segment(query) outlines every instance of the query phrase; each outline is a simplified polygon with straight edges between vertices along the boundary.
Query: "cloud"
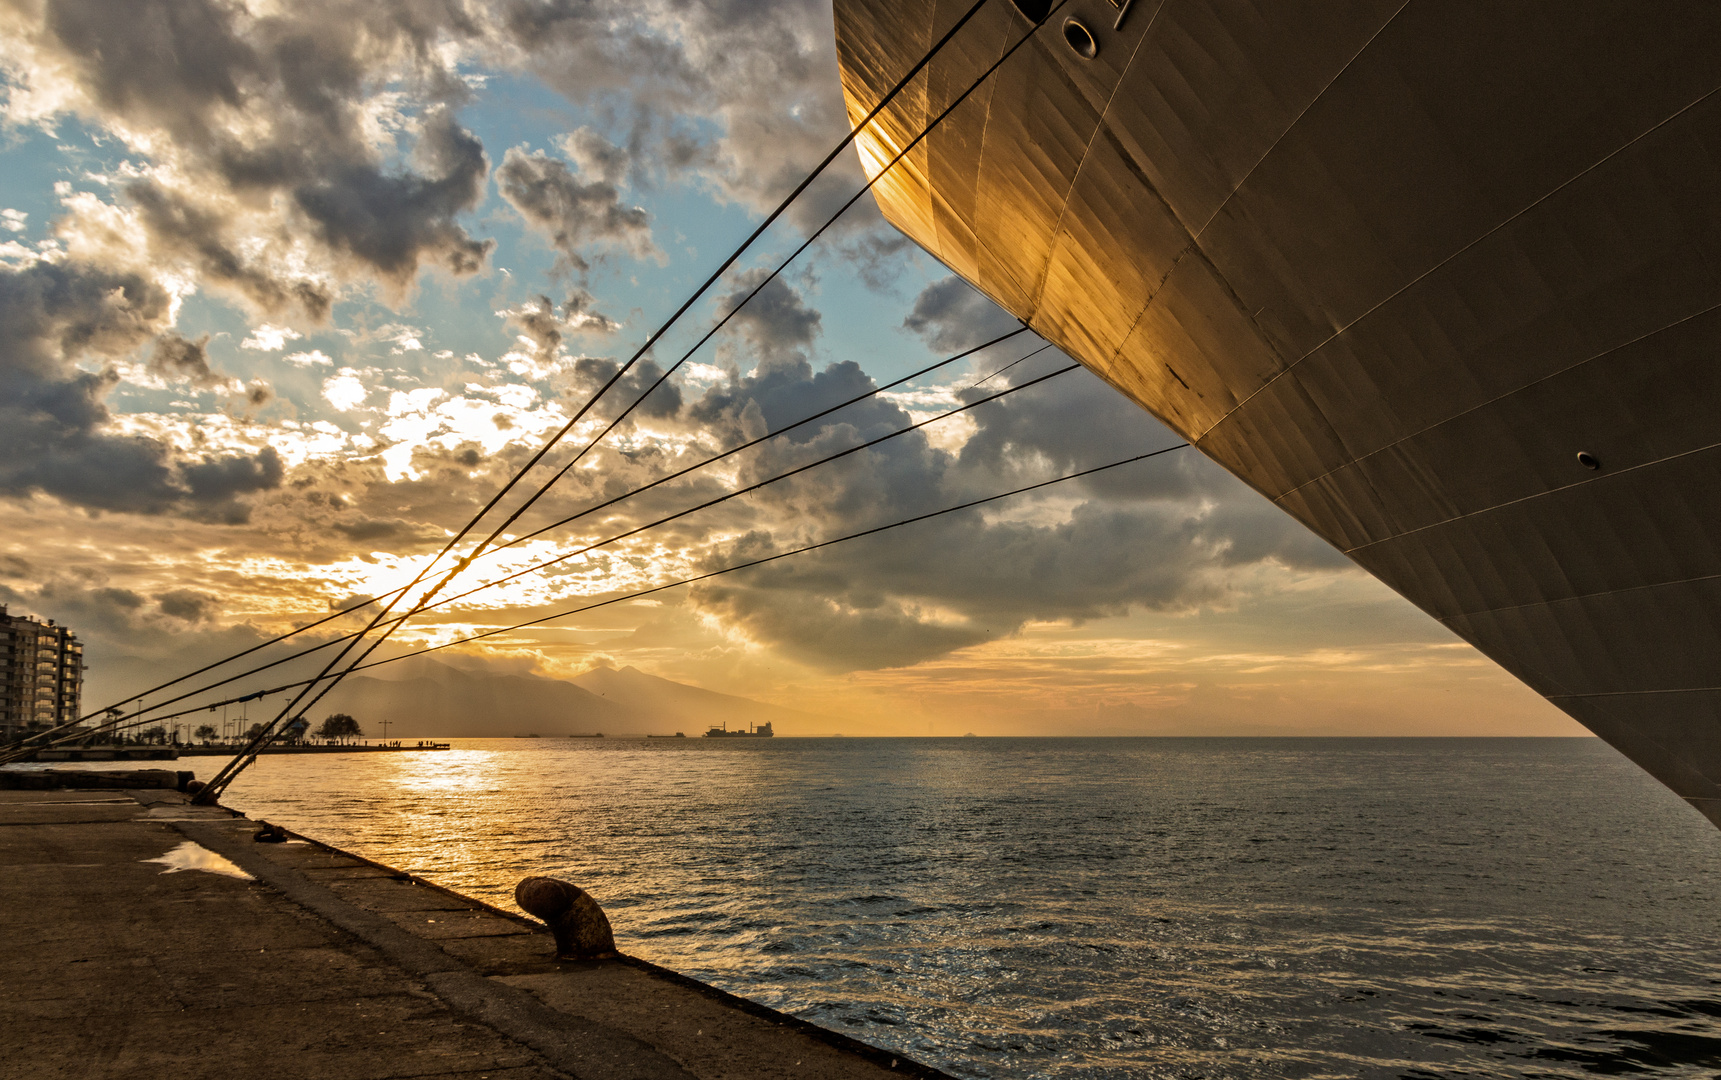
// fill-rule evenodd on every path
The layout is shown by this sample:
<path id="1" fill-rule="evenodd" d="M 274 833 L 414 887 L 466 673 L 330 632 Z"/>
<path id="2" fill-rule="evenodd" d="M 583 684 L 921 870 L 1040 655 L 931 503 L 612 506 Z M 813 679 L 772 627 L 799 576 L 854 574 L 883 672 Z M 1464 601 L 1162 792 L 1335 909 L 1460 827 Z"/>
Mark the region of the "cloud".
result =
<path id="1" fill-rule="evenodd" d="M 468 92 L 456 72 L 461 44 L 483 38 L 484 29 L 458 0 L 382 5 L 336 0 L 255 10 L 220 0 L 57 0 L 17 9 L 0 28 L 0 61 L 14 77 L 6 88 L 4 112 L 11 122 L 50 124 L 69 114 L 121 142 L 135 158 L 109 178 L 147 236 L 155 259 L 182 264 L 200 280 L 266 313 L 293 307 L 314 320 L 325 319 L 344 281 L 404 291 L 424 265 L 466 275 L 482 266 L 492 244 L 469 236 L 456 216 L 477 206 L 489 166 L 480 142 L 455 121 L 452 110 Z M 86 198 L 71 215 L 108 212 Z"/>
<path id="2" fill-rule="evenodd" d="M 298 340 L 304 336 L 298 331 L 288 328 L 263 324 L 254 328 L 249 335 L 241 342 L 241 348 L 263 351 L 279 351 L 283 349 L 287 341 Z"/>
<path id="3" fill-rule="evenodd" d="M 378 335 L 391 343 L 390 355 L 403 355 L 408 352 L 423 351 L 422 337 L 423 331 L 416 328 L 399 324 L 392 324 L 378 328 Z"/>
<path id="4" fill-rule="evenodd" d="M 608 334 L 620 328 L 619 324 L 591 308 L 594 298 L 584 289 L 574 287 L 558 316 L 554 302 L 548 296 L 540 294 L 514 307 L 500 310 L 496 314 L 504 319 L 506 325 L 524 339 L 533 354 L 541 360 L 553 358 L 559 354 L 566 332 Z"/>
<path id="5" fill-rule="evenodd" d="M 174 589 L 157 597 L 158 608 L 166 615 L 191 623 L 207 622 L 219 612 L 218 601 L 214 596 L 191 589 Z"/>
<path id="6" fill-rule="evenodd" d="M 699 585 L 690 594 L 696 609 L 744 639 L 819 669 L 848 670 L 907 665 L 1046 621 L 1082 622 L 1144 610 L 1177 613 L 1235 605 L 1253 589 L 1253 569 L 1268 564 L 1294 573 L 1321 574 L 1349 569 L 1347 561 L 1216 466 L 1188 450 L 981 510 L 966 511 Z M 1092 375 L 1078 371 L 972 411 L 973 430 L 948 450 L 923 432 L 910 434 L 754 495 L 751 507 L 704 527 L 734 538 L 697 548 L 697 567 L 711 569 L 889 522 L 1175 443 L 1175 437 Z M 710 390 L 688 410 L 716 442 L 726 442 L 776 427 L 870 388 L 871 380 L 854 365 L 836 364 L 816 373 L 802 360 L 779 362 Z M 895 403 L 875 398 L 753 451 L 736 482 L 763 478 L 907 424 L 912 418 Z M 1068 362 L 1056 354 L 1042 354 L 986 389 L 1026 381 Z M 972 401 L 986 392 L 956 389 L 955 397 Z"/>
<path id="7" fill-rule="evenodd" d="M 80 264 L 43 262 L 18 270 L 0 272 L 0 427 L 0 495 L 20 498 L 40 492 L 89 509 L 159 514 L 172 512 L 227 521 L 242 521 L 248 512 L 240 497 L 281 483 L 281 466 L 271 449 L 252 455 L 207 456 L 195 462 L 183 459 L 165 443 L 146 437 L 103 431 L 110 417 L 104 399 L 118 379 L 110 366 L 94 372 L 78 367 L 80 361 L 98 362 L 125 357 L 155 339 L 152 364 L 194 380 L 213 378 L 200 344 L 167 333 L 172 299 L 162 286 L 135 274 L 120 274 Z"/>
<path id="8" fill-rule="evenodd" d="M 918 335 L 936 352 L 951 353 L 963 351 L 1018 327 L 1019 322 L 954 274 L 927 285 L 916 297 L 911 312 L 903 321 L 903 326 Z"/>
<path id="9" fill-rule="evenodd" d="M 518 146 L 508 149 L 495 177 L 501 194 L 530 225 L 547 236 L 567 266 L 579 271 L 589 270 L 588 252 L 594 247 L 613 247 L 643 258 L 660 255 L 651 237 L 649 215 L 641 207 L 624 205 L 614 184 L 601 179 L 584 183 L 564 163 L 541 152 L 528 153 Z"/>
<path id="10" fill-rule="evenodd" d="M 504 318 L 507 325 L 529 341 L 536 352 L 545 356 L 554 356 L 559 349 L 563 337 L 561 320 L 556 317 L 554 303 L 546 296 L 541 295 L 514 308 L 501 310 L 497 314 Z"/>
<path id="11" fill-rule="evenodd" d="M 210 206 L 199 206 L 196 193 L 173 192 L 151 178 L 125 184 L 124 193 L 136 210 L 153 246 L 168 257 L 189 260 L 200 280 L 218 288 L 227 288 L 264 312 L 278 312 L 294 307 L 316 321 L 327 317 L 333 303 L 332 293 L 324 283 L 302 277 L 295 280 L 268 265 L 268 260 L 247 259 L 236 250 L 239 241 L 228 239 L 239 230 L 232 216 Z"/>
<path id="12" fill-rule="evenodd" d="M 210 367 L 206 349 L 210 336 L 206 334 L 193 342 L 175 333 L 165 333 L 156 338 L 148 363 L 148 369 L 171 381 L 183 380 L 199 388 L 213 388 L 227 385 L 230 380 Z"/>
<path id="13" fill-rule="evenodd" d="M 722 313 L 737 312 L 727 325 L 751 346 L 759 357 L 773 359 L 803 353 L 812 346 L 822 327 L 822 314 L 808 305 L 799 291 L 779 276 L 765 281 L 769 271 L 756 269 L 737 275 L 733 289 L 719 300 L 719 308 Z M 750 301 L 746 298 L 756 289 L 760 290 Z"/>
<path id="14" fill-rule="evenodd" d="M 557 144 L 582 173 L 593 176 L 605 183 L 613 185 L 620 185 L 629 173 L 630 156 L 627 150 L 612 143 L 601 134 L 588 127 L 582 126 L 556 140 Z"/>
<path id="15" fill-rule="evenodd" d="M 717 197 L 758 211 L 776 205 L 849 129 L 836 68 L 835 37 L 830 4 L 804 0 L 767 4 L 736 0 L 690 5 L 661 0 L 627 4 L 616 0 L 515 0 L 505 7 L 497 30 L 540 78 L 578 104 L 624 101 L 629 176 L 642 177 L 655 171 L 692 175 Z M 846 156 L 790 210 L 789 220 L 805 231 L 824 219 L 863 182 L 856 161 Z"/>
<path id="16" fill-rule="evenodd" d="M 652 359 L 646 358 L 640 361 L 608 391 L 594 412 L 597 416 L 613 417 L 648 391 L 664 372 Z M 582 404 L 613 378 L 621 364 L 612 358 L 580 357 L 574 361 L 570 372 L 571 380 L 565 392 L 576 403 Z M 642 402 L 632 415 L 640 419 L 674 417 L 680 412 L 683 402 L 679 387 L 673 381 L 665 381 Z"/>
<path id="17" fill-rule="evenodd" d="M 573 288 L 563 306 L 563 323 L 577 332 L 589 332 L 609 335 L 619 330 L 622 325 L 594 308 L 596 301 L 591 293 L 582 288 Z"/>
<path id="18" fill-rule="evenodd" d="M 319 349 L 310 351 L 293 353 L 283 357 L 284 361 L 301 367 L 318 366 L 333 366 L 333 359 Z"/>
<path id="19" fill-rule="evenodd" d="M 369 395 L 369 390 L 359 378 L 357 372 L 350 368 L 343 368 L 339 373 L 324 380 L 322 388 L 322 395 L 329 404 L 338 411 L 346 412 L 361 407 Z"/>
<path id="20" fill-rule="evenodd" d="M 424 262 L 438 264 L 454 275 L 473 273 L 482 267 L 495 241 L 472 239 L 453 218 L 474 207 L 482 196 L 489 165 L 480 140 L 456 123 L 449 109 L 438 107 L 428 114 L 413 154 L 421 171 L 386 171 L 374 163 L 355 163 L 298 186 L 293 193 L 296 204 L 315 224 L 326 245 L 350 253 L 388 280 L 404 287 Z"/>

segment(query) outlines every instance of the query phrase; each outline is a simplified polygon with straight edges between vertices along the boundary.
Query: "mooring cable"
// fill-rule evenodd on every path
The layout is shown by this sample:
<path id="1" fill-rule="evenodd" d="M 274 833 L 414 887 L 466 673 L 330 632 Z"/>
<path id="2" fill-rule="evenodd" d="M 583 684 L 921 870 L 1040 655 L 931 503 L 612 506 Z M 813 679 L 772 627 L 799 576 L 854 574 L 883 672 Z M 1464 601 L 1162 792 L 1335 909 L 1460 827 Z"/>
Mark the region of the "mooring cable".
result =
<path id="1" fill-rule="evenodd" d="M 989 0 L 976 0 L 950 28 L 862 119 L 753 231 L 667 321 L 660 325 L 603 389 L 607 390 L 679 320 L 684 313 L 709 289 L 887 107 L 978 12 Z M 393 598 L 385 612 L 406 592 L 422 581 L 432 569 L 582 417 L 585 409 L 551 439 L 439 553 L 404 587 L 371 599 L 359 609 L 388 596 Z M 140 698 L 201 674 L 275 643 L 271 641 L 259 644 L 143 692 Z M 308 629 L 354 610 L 349 607 L 299 629 Z M 74 725 L 107 710 L 98 710 L 50 731 Z M 46 733 L 35 733 L 15 745 L 24 745 Z M 602 390 L 587 403 L 587 410 L 603 394 Z"/>
<path id="2" fill-rule="evenodd" d="M 751 568 L 1009 498 L 1072 480 L 1154 458 L 1190 447 L 1185 442 L 963 503 L 697 575 L 688 577 L 525 621 L 471 635 L 359 666 L 354 671 L 363 671 L 545 623 Z M 241 700 L 271 695 L 311 684 L 317 680 L 308 679 L 259 691 L 245 697 L 208 703 L 170 715 L 152 718 L 143 722 L 156 723 L 202 712 Z"/>
<path id="3" fill-rule="evenodd" d="M 1024 44 L 1034 36 L 1055 11 L 1059 10 L 1069 0 L 1060 0 L 1057 4 L 1050 6 L 1047 11 L 1030 29 L 1028 33 L 1014 43 L 1005 52 L 959 95 L 912 140 L 905 146 L 876 174 L 868 180 L 866 185 L 838 210 L 836 214 L 810 238 L 797 249 L 783 265 L 785 266 L 803 251 L 836 220 L 844 213 L 868 191 L 893 167 L 900 161 L 933 130 L 959 106 L 968 99 L 968 97 Z M 199 794 L 198 801 L 212 802 L 231 779 L 233 775 L 244 768 L 255 759 L 254 749 L 267 739 L 274 728 L 283 720 L 285 716 L 296 708 L 304 696 L 302 694 L 292 702 L 272 721 L 260 732 L 254 741 L 220 772 L 212 782 L 212 786 Z M 418 610 L 444 587 L 468 565 L 472 556 L 469 555 L 457 563 L 444 578 L 429 590 L 425 596 L 420 599 L 419 606 L 413 610 Z M 396 622 L 375 639 L 345 670 L 351 671 L 382 644 L 392 633 L 394 627 L 398 627 L 402 623 Z M 636 353 L 634 357 L 613 376 L 588 403 L 587 408 L 606 392 L 637 360 L 643 352 L 643 347 L 641 353 Z M 329 687 L 325 688 L 315 696 L 307 707 L 311 707 L 337 685 L 344 676 L 344 672 L 333 676 Z M 547 483 L 536 493 L 528 499 L 523 507 L 519 508 L 509 520 L 515 520 L 524 509 L 536 501 L 549 488 Z M 319 678 L 325 676 L 345 657 L 353 646 L 349 645 L 332 661 Z M 389 607 L 375 619 L 365 631 L 367 635 L 378 623 L 382 615 L 392 608 L 395 601 L 391 601 Z M 917 69 L 930 61 L 932 53 L 928 53 L 917 65 Z M 590 449 L 593 443 L 589 443 L 575 458 L 576 461 Z M 571 467 L 571 463 L 549 482 L 552 484 Z M 667 373 L 645 393 L 648 394 L 663 382 L 663 378 L 667 378 Z M 751 299 L 764 286 L 763 281 L 746 299 Z M 954 27 L 951 32 L 940 42 L 939 47 L 956 33 Z M 868 116 L 876 116 L 883 105 L 882 101 Z M 639 404 L 637 399 L 623 414 L 624 416 Z M 565 427 L 552 442 L 558 441 L 569 428 Z M 893 89 L 893 94 L 906 84 L 906 80 Z M 686 310 L 687 304 L 677 314 L 677 319 L 681 312 Z M 605 433 L 614 427 L 613 422 L 610 428 L 605 428 Z M 851 132 L 850 138 L 851 142 L 855 133 Z M 499 535 L 500 529 L 491 536 Z M 803 187 L 811 181 L 803 182 Z M 709 285 L 702 287 L 701 293 Z M 408 611 L 409 617 L 414 611 Z M 780 271 L 781 267 L 770 276 Z M 724 322 L 730 316 L 725 316 Z M 862 129 L 857 127 L 856 132 Z M 638 400 L 643 400 L 643 396 Z"/>
<path id="4" fill-rule="evenodd" d="M 619 503 L 638 494 L 806 425 L 856 403 L 878 396 L 891 389 L 1025 332 L 1025 327 L 1005 334 L 868 391 L 843 401 L 689 466 L 581 511 L 532 533 L 513 539 L 490 550 L 487 554 L 494 554 L 555 528 Z M 153 721 L 146 715 L 217 688 L 293 661 L 359 636 L 361 631 L 354 632 L 314 645 L 295 653 L 248 669 L 155 703 L 89 728 L 81 728 L 58 739 L 51 739 L 52 735 L 75 725 L 66 724 L 46 732 L 37 733 L 30 744 L 18 743 L 0 753 L 0 764 L 27 756 L 36 748 L 57 746 L 82 740 L 104 731 L 136 726 Z M 873 445 L 1005 395 L 997 394 L 967 404 L 957 409 L 936 415 L 909 427 L 898 429 L 872 441 Z M 442 606 L 537 569 L 564 560 L 570 555 L 474 588 L 428 605 L 427 609 Z M 797 472 L 852 453 L 857 448 L 851 448 L 798 468 Z M 1019 363 L 1051 348 L 1050 344 L 1044 344 L 1023 356 L 1009 366 Z M 574 553 L 578 554 L 621 538 L 614 537 Z M 276 643 L 300 631 L 295 631 L 276 638 L 264 645 Z M 754 485 L 752 490 L 774 482 L 779 476 Z M 409 617 L 409 613 L 395 616 L 391 623 L 401 621 Z M 1011 390 L 1026 388 L 1024 384 Z M 117 711 L 117 707 L 105 711 Z"/>
<path id="5" fill-rule="evenodd" d="M 894 431 L 738 490 L 724 494 L 693 507 L 517 572 L 432 604 L 421 604 L 394 620 L 355 663 L 339 676 L 330 679 L 300 711 L 307 711 L 334 690 L 344 676 L 354 670 L 398 627 L 415 614 L 546 568 L 613 542 L 643 533 L 698 511 L 747 494 L 832 461 L 854 454 L 928 425 L 1039 384 L 1080 368 L 1080 364 L 1072 363 L 1047 374 L 961 406 L 947 412 Z M 282 714 L 293 711 L 304 697 L 302 692 Z"/>
<path id="6" fill-rule="evenodd" d="M 858 403 L 877 396 L 1028 331 L 1024 326 L 989 340 L 793 422 L 634 489 L 590 507 L 580 513 L 498 545 L 486 552 L 487 556 L 525 542 L 563 524 L 611 506 L 775 438 Z M 6 753 L 16 747 L 28 746 L 121 707 L 128 702 L 168 688 L 357 611 L 411 586 L 402 586 L 341 609 L 169 681 L 45 731 L 34 733 L 5 748 Z M 346 639 L 341 636 L 280 660 L 268 663 L 151 706 L 151 711 L 319 650 Z M 999 370 L 1004 371 L 1050 347 L 1046 344 Z M 81 738 L 98 729 L 80 730 L 75 737 Z M 0 763 L 11 759 L 0 752 Z M 60 745 L 63 740 L 40 745 Z"/>

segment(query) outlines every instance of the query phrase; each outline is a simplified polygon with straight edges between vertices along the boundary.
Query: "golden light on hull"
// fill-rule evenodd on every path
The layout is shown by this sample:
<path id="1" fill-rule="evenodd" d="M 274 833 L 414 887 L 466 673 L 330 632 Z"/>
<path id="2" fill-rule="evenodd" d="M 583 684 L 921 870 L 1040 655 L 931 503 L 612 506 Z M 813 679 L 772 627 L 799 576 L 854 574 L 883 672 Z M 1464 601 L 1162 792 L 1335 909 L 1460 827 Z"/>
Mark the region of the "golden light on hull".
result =
<path id="1" fill-rule="evenodd" d="M 1691 1 L 1630 9 L 1602 3 L 1300 2 L 1233 6 L 1182 0 L 1117 8 L 1106 0 L 1070 0 L 993 79 L 910 156 L 915 165 L 875 189 L 885 216 L 938 259 L 1721 823 L 1721 450 L 1715 416 L 1721 389 L 1721 9 Z M 837 41 L 851 117 L 863 114 L 967 5 L 899 0 L 837 0 Z M 915 131 L 1031 26 L 1013 3 L 991 4 L 926 71 L 923 90 L 886 110 L 876 146 Z M 1079 20 L 1093 47 L 1060 29 L 1065 16 Z"/>

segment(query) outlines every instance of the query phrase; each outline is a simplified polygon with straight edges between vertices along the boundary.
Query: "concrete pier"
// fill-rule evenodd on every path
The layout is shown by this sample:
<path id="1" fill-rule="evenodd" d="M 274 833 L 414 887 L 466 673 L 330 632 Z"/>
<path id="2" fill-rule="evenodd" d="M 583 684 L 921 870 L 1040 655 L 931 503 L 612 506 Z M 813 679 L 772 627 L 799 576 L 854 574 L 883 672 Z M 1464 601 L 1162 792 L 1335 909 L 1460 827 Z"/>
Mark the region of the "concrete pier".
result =
<path id="1" fill-rule="evenodd" d="M 24 1077 L 333 1080 L 433 1077 L 445 1080 L 640 1080 L 945 1077 L 936 1070 L 764 1008 L 633 958 L 586 962 L 556 961 L 553 937 L 543 925 L 293 834 L 287 843 L 256 843 L 259 824 L 225 809 L 190 806 L 171 772 L 126 774 L 154 788 L 96 787 L 62 772 L 59 781 L 81 786 L 0 791 L 0 908 L 8 948 L 0 951 L 0 1057 L 6 1075 Z"/>

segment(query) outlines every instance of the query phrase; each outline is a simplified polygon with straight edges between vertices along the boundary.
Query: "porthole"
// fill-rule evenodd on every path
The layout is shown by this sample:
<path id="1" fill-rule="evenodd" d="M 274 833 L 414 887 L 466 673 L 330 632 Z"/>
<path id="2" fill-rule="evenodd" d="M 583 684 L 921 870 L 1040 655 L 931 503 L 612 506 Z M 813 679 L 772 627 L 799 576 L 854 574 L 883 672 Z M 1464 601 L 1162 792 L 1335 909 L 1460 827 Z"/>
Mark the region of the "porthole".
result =
<path id="1" fill-rule="evenodd" d="M 1089 60 L 1097 56 L 1098 44 L 1091 31 L 1078 19 L 1072 17 L 1066 19 L 1063 25 L 1063 35 L 1069 46 L 1079 55 Z"/>
<path id="2" fill-rule="evenodd" d="M 1599 470 L 1601 467 L 1601 461 L 1591 453 L 1584 451 L 1579 451 L 1576 456 L 1578 463 L 1587 469 L 1594 470 Z"/>

